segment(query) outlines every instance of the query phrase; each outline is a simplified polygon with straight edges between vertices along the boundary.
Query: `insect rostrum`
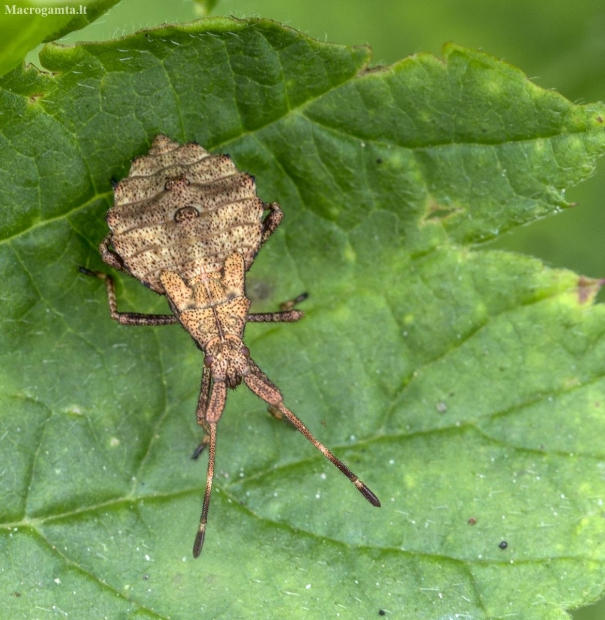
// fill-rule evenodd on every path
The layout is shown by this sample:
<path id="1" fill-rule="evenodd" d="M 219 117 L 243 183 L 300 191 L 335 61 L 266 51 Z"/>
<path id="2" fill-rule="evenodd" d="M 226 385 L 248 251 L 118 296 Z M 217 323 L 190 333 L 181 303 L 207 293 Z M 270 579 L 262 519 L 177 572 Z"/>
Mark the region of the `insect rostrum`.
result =
<path id="1" fill-rule="evenodd" d="M 110 232 L 99 247 L 104 263 L 133 276 L 157 293 L 166 296 L 173 315 L 155 315 L 118 312 L 112 276 L 80 268 L 83 273 L 105 280 L 111 317 L 122 325 L 166 325 L 181 323 L 205 355 L 196 419 L 206 433 L 195 456 L 207 445 L 209 449 L 207 480 L 200 522 L 193 549 L 193 557 L 198 557 L 203 546 L 214 471 L 217 425 L 225 406 L 227 388 L 235 388 L 243 381 L 251 391 L 268 403 L 273 414 L 287 419 L 350 480 L 370 503 L 379 508 L 380 502 L 370 489 L 324 446 L 284 404 L 280 391 L 256 365 L 242 339 L 246 322 L 293 322 L 303 318 L 303 313 L 293 307 L 304 295 L 283 305 L 279 312 L 249 314 L 250 302 L 245 293 L 245 275 L 259 249 L 276 229 L 284 215 L 277 203 L 266 204 L 257 197 L 254 178 L 238 170 L 228 156 L 210 154 L 195 142 L 181 145 L 160 134 L 155 139 L 148 154 L 133 161 L 129 175 L 114 186 L 115 203 L 106 216 Z"/>

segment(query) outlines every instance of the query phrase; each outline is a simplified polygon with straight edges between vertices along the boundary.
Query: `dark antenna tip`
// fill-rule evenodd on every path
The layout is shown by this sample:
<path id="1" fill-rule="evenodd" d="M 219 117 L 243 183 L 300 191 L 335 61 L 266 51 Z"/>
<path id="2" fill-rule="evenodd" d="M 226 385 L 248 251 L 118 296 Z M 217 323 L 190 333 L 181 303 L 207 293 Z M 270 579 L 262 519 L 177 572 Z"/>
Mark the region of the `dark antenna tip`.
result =
<path id="1" fill-rule="evenodd" d="M 204 541 L 205 535 L 205 526 L 201 527 L 196 536 L 193 547 L 193 557 L 198 558 L 201 553 Z"/>
<path id="2" fill-rule="evenodd" d="M 381 504 L 377 496 L 362 482 L 359 479 L 355 484 L 358 489 L 365 499 L 369 501 L 373 506 L 377 507 L 381 507 Z"/>

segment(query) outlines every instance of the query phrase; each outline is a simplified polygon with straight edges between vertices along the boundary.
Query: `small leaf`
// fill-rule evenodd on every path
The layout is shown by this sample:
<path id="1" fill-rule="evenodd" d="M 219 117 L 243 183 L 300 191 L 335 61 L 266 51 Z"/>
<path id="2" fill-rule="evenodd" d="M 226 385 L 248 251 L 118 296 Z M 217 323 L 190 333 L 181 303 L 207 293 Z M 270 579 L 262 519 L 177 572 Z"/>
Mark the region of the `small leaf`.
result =
<path id="1" fill-rule="evenodd" d="M 78 0 L 78 2 L 67 0 L 60 5 L 52 5 L 40 0 L 20 0 L 6 5 L 0 16 L 0 37 L 2 53 L 0 57 L 0 75 L 7 73 L 23 60 L 28 52 L 44 41 L 51 41 L 62 37 L 69 33 L 83 28 L 94 21 L 120 0 Z"/>
<path id="2" fill-rule="evenodd" d="M 8 617 L 26 615 L 33 606 L 86 618 L 95 609 L 110 617 L 327 617 L 374 617 L 381 609 L 397 618 L 565 618 L 564 610 L 594 600 L 605 584 L 604 539 L 605 321 L 603 307 L 592 303 L 602 282 L 546 267 L 536 259 L 477 247 L 477 243 L 566 207 L 564 189 L 588 176 L 605 148 L 603 105 L 575 106 L 557 94 L 537 88 L 517 70 L 484 54 L 449 45 L 442 60 L 422 53 L 387 68 L 369 68 L 369 50 L 321 44 L 273 22 L 218 18 L 134 35 L 116 42 L 46 47 L 41 57 L 52 76 L 19 67 L 0 81 L 0 186 L 3 199 L 0 251 L 2 276 L 0 452 L 3 465 L 0 542 L 6 562 L 0 577 Z M 287 216 L 248 274 L 248 290 L 258 311 L 307 291 L 304 322 L 286 326 L 250 325 L 245 339 L 257 363 L 281 389 L 289 407 L 378 494 L 383 508 L 369 507 L 350 484 L 298 434 L 267 414 L 263 404 L 242 388 L 232 394 L 219 427 L 216 486 L 203 556 L 195 563 L 190 555 L 204 486 L 204 465 L 188 458 L 202 436 L 194 417 L 202 358 L 180 327 L 127 329 L 109 320 L 102 283 L 78 275 L 77 265 L 103 269 L 96 247 L 107 231 L 103 217 L 111 202 L 111 178 L 124 176 L 133 157 L 145 153 L 157 133 L 231 155 L 238 167 L 255 175 L 262 199 L 279 201 Z M 165 301 L 130 278 L 117 276 L 121 310 L 167 312 Z"/>

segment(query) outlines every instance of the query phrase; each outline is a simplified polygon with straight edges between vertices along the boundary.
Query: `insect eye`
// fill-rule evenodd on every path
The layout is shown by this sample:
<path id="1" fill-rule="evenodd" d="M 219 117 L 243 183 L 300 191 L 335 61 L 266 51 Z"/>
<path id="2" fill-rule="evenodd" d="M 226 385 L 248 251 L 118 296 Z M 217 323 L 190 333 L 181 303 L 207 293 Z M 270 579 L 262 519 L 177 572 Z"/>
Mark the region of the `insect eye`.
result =
<path id="1" fill-rule="evenodd" d="M 242 355 L 243 355 L 247 358 L 251 357 L 250 356 L 250 350 L 247 348 L 249 347 L 243 346 L 241 350 Z"/>
<path id="2" fill-rule="evenodd" d="M 211 355 L 206 355 L 204 358 L 204 364 L 206 367 L 210 367 L 212 365 L 213 361 L 213 356 Z"/>

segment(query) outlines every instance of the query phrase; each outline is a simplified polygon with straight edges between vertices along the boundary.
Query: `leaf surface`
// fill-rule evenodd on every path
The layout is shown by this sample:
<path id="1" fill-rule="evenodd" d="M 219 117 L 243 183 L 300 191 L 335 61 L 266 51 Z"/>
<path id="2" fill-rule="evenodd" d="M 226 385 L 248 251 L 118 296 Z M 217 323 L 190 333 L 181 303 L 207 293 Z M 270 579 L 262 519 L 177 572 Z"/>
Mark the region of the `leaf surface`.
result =
<path id="1" fill-rule="evenodd" d="M 442 60 L 422 53 L 387 68 L 368 69 L 369 50 L 321 44 L 271 22 L 217 18 L 140 34 L 112 43 L 46 47 L 41 58 L 52 76 L 18 68 L 0 82 L 0 183 L 3 199 L 0 252 L 5 310 L 0 323 L 1 378 L 0 407 L 2 585 L 11 618 L 55 606 L 75 617 L 101 616 L 139 618 L 375 617 L 381 609 L 397 618 L 566 618 L 564 610 L 595 600 L 605 584 L 603 500 L 605 496 L 604 308 L 591 302 L 601 283 L 566 271 L 549 269 L 535 259 L 478 247 L 478 243 L 566 207 L 564 189 L 588 176 L 605 147 L 604 106 L 575 106 L 554 92 L 538 89 L 517 70 L 482 53 L 447 46 Z M 289 326 L 250 325 L 245 339 L 259 365 L 283 391 L 286 404 L 371 487 L 383 503 L 374 510 L 337 471 L 298 434 L 267 414 L 264 405 L 242 387 L 231 395 L 219 427 L 217 477 L 204 553 L 196 563 L 190 556 L 205 479 L 205 466 L 188 458 L 202 436 L 194 417 L 202 358 L 182 328 L 122 328 L 109 319 L 102 283 L 77 274 L 77 265 L 103 269 L 96 247 L 107 231 L 102 217 L 111 203 L 111 178 L 125 176 L 132 158 L 144 153 L 157 133 L 231 155 L 239 167 L 255 175 L 262 199 L 280 201 L 287 217 L 247 275 L 254 311 L 274 310 L 279 302 L 308 290 L 305 320 Z M 166 302 L 132 279 L 117 276 L 121 310 L 167 312 Z"/>

